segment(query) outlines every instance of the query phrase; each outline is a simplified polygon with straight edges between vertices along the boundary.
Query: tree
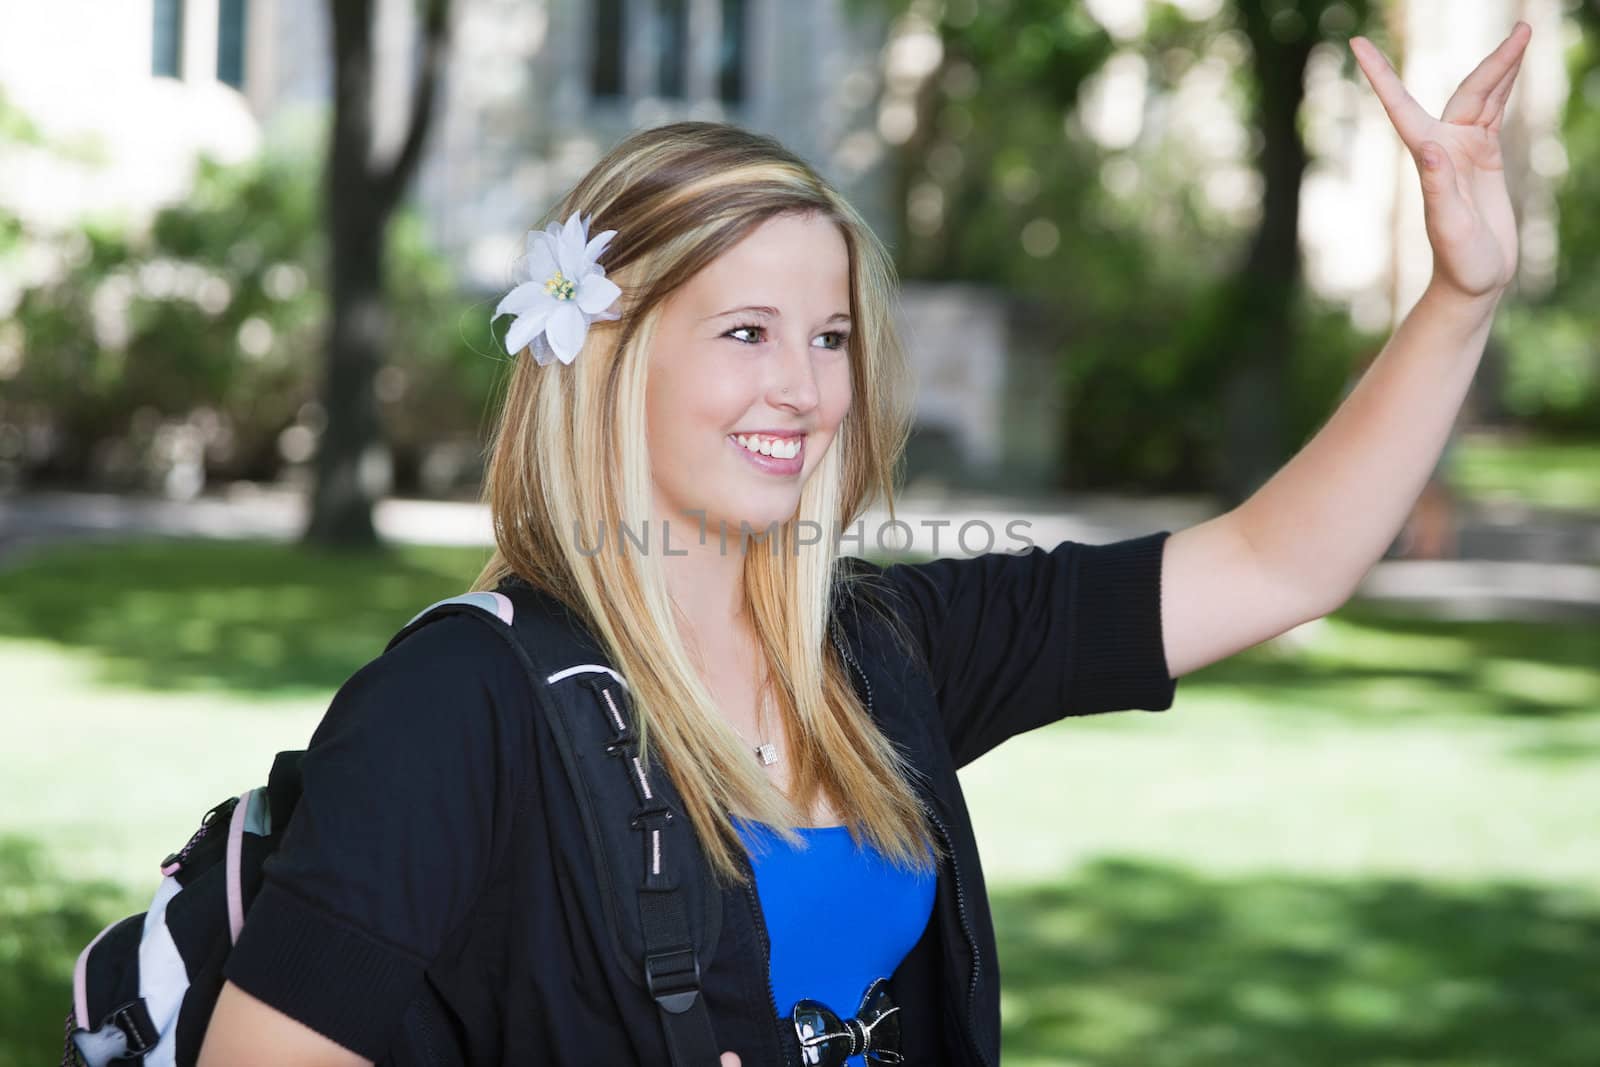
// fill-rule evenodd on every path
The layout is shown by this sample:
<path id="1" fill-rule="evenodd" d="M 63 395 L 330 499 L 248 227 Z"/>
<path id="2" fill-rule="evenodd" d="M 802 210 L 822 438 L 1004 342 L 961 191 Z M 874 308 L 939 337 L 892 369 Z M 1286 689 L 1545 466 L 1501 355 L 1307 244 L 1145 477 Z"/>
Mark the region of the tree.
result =
<path id="1" fill-rule="evenodd" d="M 397 154 L 386 166 L 371 162 L 373 134 L 371 109 L 374 95 L 373 0 L 330 0 L 334 54 L 334 112 L 323 194 L 329 238 L 330 315 L 322 396 L 327 422 L 319 445 L 306 542 L 359 548 L 378 544 L 372 514 L 379 487 L 366 471 L 384 446 L 376 386 L 388 331 L 383 264 L 389 222 L 418 165 L 432 119 L 433 106 L 449 47 L 450 0 L 420 0 L 421 57 L 412 95 L 409 123 Z"/>
<path id="2" fill-rule="evenodd" d="M 1209 361 L 1223 372 L 1221 464 L 1215 476 L 1226 507 L 1242 502 L 1282 464 L 1288 450 L 1282 413 L 1291 361 L 1296 351 L 1293 312 L 1302 274 L 1298 244 L 1301 185 L 1308 158 L 1297 120 L 1304 95 L 1305 69 L 1313 46 L 1323 39 L 1341 40 L 1365 21 L 1368 13 L 1365 0 L 1237 0 L 1235 10 L 1251 46 L 1252 122 L 1261 135 L 1256 165 L 1263 180 L 1262 213 L 1241 268 L 1224 290 L 1215 331 L 1201 342 L 1212 347 Z"/>
<path id="3" fill-rule="evenodd" d="M 1233 0 L 1206 17 L 1192 17 L 1176 4 L 1151 3 L 1141 35 L 1114 41 L 1082 6 L 1047 0 L 953 1 L 930 5 L 874 0 L 893 14 L 919 11 L 940 38 L 939 64 L 921 83 L 911 135 L 898 148 L 900 216 L 896 247 L 905 277 L 986 282 L 1036 301 L 1042 310 L 1022 332 L 1027 342 L 1060 353 L 1063 487 L 1128 486 L 1175 490 L 1205 488 L 1238 501 L 1280 466 L 1296 436 L 1322 418 L 1362 337 L 1304 292 L 1297 240 L 1300 191 L 1308 154 L 1298 126 L 1307 60 L 1319 41 L 1342 47 L 1350 33 L 1374 30 L 1375 0 Z M 1207 165 L 1161 117 L 1196 63 L 1225 53 L 1216 42 L 1236 35 L 1245 42 L 1222 101 L 1250 126 L 1262 196 L 1260 216 L 1246 223 L 1209 205 L 1195 168 Z M 1110 59 L 1142 60 L 1148 96 L 1137 141 L 1112 147 L 1096 142 L 1073 118 L 1082 90 Z M 919 197 L 934 206 L 932 221 L 912 217 Z"/>
<path id="4" fill-rule="evenodd" d="M 1504 358 L 1504 381 L 1491 410 L 1543 435 L 1592 440 L 1600 433 L 1600 274 L 1593 266 L 1600 258 L 1600 222 L 1592 206 L 1600 200 L 1600 4 L 1587 0 L 1569 6 L 1565 14 L 1572 37 L 1566 54 L 1570 90 L 1561 117 L 1560 140 L 1567 162 L 1562 164 L 1565 174 L 1556 190 L 1557 258 L 1553 285 L 1546 291 L 1509 305 L 1497 316 L 1495 341 Z"/>

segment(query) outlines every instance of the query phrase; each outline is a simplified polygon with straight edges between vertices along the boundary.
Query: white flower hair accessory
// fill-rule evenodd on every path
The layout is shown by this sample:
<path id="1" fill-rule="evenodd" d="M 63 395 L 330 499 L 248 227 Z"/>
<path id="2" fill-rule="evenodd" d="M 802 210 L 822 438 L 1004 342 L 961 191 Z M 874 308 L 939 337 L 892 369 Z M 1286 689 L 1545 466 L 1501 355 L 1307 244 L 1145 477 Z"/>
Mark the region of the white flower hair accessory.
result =
<path id="1" fill-rule="evenodd" d="M 590 239 L 587 232 L 592 217 L 582 220 L 576 211 L 562 224 L 552 221 L 543 231 L 528 231 L 524 256 L 517 260 L 512 274 L 519 283 L 499 302 L 491 321 L 507 313 L 516 316 L 505 336 L 505 347 L 513 354 L 528 346 L 538 364 L 544 366 L 554 357 L 569 365 L 582 347 L 590 322 L 620 319 L 620 312 L 610 309 L 621 294 L 620 287 L 605 277 L 605 268 L 595 262 L 617 231 L 607 230 Z"/>

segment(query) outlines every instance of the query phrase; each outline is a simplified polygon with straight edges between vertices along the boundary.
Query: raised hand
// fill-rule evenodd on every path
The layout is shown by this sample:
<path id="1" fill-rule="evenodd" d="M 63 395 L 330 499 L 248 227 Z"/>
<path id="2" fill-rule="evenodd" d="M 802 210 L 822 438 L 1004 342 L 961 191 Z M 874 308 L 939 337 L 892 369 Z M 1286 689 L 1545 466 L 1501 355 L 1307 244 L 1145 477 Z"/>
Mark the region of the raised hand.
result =
<path id="1" fill-rule="evenodd" d="M 1434 284 L 1444 284 L 1471 298 L 1499 293 L 1513 280 L 1517 261 L 1516 225 L 1506 185 L 1499 136 L 1504 110 L 1531 34 L 1531 26 L 1519 20 L 1507 38 L 1463 80 L 1437 119 L 1427 113 L 1411 96 L 1381 52 L 1366 37 L 1351 38 L 1352 52 L 1418 167 L 1424 199 L 1426 229 L 1434 253 Z"/>

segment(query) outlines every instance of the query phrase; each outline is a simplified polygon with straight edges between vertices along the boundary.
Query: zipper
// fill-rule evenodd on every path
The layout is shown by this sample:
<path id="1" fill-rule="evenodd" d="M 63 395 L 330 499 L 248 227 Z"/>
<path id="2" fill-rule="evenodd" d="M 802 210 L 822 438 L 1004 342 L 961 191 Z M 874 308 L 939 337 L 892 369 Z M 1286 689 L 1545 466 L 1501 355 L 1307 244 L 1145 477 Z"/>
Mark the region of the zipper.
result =
<path id="1" fill-rule="evenodd" d="M 180 850 L 170 854 L 160 864 L 164 874 L 168 867 L 174 867 L 172 874 L 177 874 L 197 847 L 208 838 L 209 834 L 220 826 L 226 826 L 234 808 L 239 803 L 239 797 L 235 796 L 217 804 L 202 817 L 200 826 Z"/>
<path id="2" fill-rule="evenodd" d="M 980 951 L 967 914 L 963 887 L 953 845 L 947 828 L 938 814 L 930 809 L 930 816 L 943 837 L 947 853 L 950 857 L 957 898 L 958 915 L 963 932 L 967 939 L 972 953 L 973 964 L 968 993 L 966 1030 L 981 1063 L 987 1067 L 988 1060 L 984 1051 L 978 1044 L 975 1037 L 976 992 L 980 965 Z"/>
<path id="3" fill-rule="evenodd" d="M 762 971 L 768 996 L 771 1018 L 775 1027 L 781 1027 L 781 1018 L 771 980 L 770 947 L 770 937 L 755 885 L 755 876 L 753 867 L 747 855 L 741 849 L 740 858 L 748 877 L 744 887 L 750 904 L 761 946 Z M 779 1052 L 783 1055 L 783 1042 L 780 1035 L 778 1042 Z"/>
<path id="4" fill-rule="evenodd" d="M 963 933 L 967 939 L 972 957 L 972 968 L 968 991 L 965 1031 L 981 1064 L 988 1067 L 989 1061 L 985 1052 L 978 1043 L 975 1034 L 976 997 L 981 954 L 967 914 L 964 891 L 955 849 L 947 827 L 931 803 L 926 810 L 943 840 L 946 852 L 950 859 L 952 874 L 956 890 L 958 915 Z M 866 673 L 839 637 L 836 627 L 830 627 L 830 636 L 841 655 L 856 671 L 861 678 L 866 691 L 866 703 L 869 716 L 872 712 L 872 691 Z"/>

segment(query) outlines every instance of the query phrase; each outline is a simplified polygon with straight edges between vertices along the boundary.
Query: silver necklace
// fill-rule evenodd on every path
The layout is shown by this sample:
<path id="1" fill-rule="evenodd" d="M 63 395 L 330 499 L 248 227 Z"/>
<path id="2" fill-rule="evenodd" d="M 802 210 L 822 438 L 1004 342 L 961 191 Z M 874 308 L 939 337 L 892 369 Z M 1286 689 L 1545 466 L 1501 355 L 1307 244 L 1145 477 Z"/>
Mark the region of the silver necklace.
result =
<path id="1" fill-rule="evenodd" d="M 769 682 L 764 676 L 763 683 L 758 691 L 757 718 L 756 724 L 758 737 L 767 736 L 764 726 L 764 712 L 767 701 Z M 753 749 L 764 766 L 770 766 L 778 763 L 778 756 L 775 744 L 770 739 L 762 741 Z"/>

